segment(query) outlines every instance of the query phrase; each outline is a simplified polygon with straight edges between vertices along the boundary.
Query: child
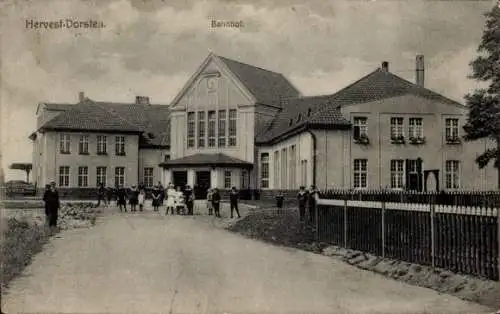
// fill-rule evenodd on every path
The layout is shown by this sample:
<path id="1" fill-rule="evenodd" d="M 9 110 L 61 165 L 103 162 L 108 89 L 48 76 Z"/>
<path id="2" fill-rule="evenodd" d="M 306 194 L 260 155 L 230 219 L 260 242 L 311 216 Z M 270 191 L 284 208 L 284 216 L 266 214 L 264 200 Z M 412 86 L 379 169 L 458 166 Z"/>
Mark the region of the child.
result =
<path id="1" fill-rule="evenodd" d="M 159 189 L 155 186 L 152 192 L 152 202 L 153 210 L 156 212 L 160 211 L 159 210 L 159 203 L 160 193 Z"/>
<path id="2" fill-rule="evenodd" d="M 176 210 L 177 214 L 185 214 L 185 198 L 184 194 L 181 190 L 180 186 L 178 186 L 176 190 L 176 194 L 175 199 Z"/>
<path id="3" fill-rule="evenodd" d="M 126 202 L 126 198 L 127 198 L 125 189 L 122 187 L 120 187 L 117 194 L 117 204 L 121 213 L 124 209 L 124 211 L 127 212 Z M 123 210 L 122 208 L 123 206 Z"/>
<path id="4" fill-rule="evenodd" d="M 138 196 L 139 211 L 141 211 L 142 213 L 143 209 L 145 200 L 145 192 L 142 188 Z"/>
<path id="5" fill-rule="evenodd" d="M 220 205 L 221 197 L 217 188 L 214 188 L 212 194 L 212 202 L 214 213 L 216 217 L 221 217 L 220 212 Z"/>
<path id="6" fill-rule="evenodd" d="M 208 189 L 207 194 L 207 207 L 209 215 L 212 215 L 213 213 L 212 196 L 212 189 Z"/>

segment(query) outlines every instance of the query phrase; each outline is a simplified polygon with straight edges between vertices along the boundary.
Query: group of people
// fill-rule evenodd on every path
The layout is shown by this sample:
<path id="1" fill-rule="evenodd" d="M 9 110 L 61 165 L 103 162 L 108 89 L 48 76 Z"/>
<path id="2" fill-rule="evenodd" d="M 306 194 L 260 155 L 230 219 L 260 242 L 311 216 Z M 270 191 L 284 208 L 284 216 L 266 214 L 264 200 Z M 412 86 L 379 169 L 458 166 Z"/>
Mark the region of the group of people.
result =
<path id="1" fill-rule="evenodd" d="M 297 195 L 300 219 L 301 221 L 305 221 L 306 211 L 306 205 L 309 210 L 309 219 L 310 223 L 314 223 L 315 219 L 316 211 L 316 196 L 319 196 L 319 190 L 313 185 L 311 185 L 310 189 L 306 190 L 304 186 L 301 186 Z"/>
<path id="2" fill-rule="evenodd" d="M 220 208 L 221 196 L 217 188 L 207 189 L 207 207 L 209 215 L 214 215 L 217 217 L 221 217 L 220 212 Z M 242 217 L 239 212 L 238 206 L 239 194 L 236 187 L 232 187 L 229 195 L 230 203 L 230 218 L 234 218 L 234 212 L 236 212 L 238 218 Z"/>
<path id="3" fill-rule="evenodd" d="M 163 205 L 166 204 L 165 214 L 182 214 L 193 215 L 194 193 L 190 186 L 186 185 L 182 190 L 180 186 L 175 187 L 171 182 L 165 190 L 160 182 L 151 189 L 151 195 L 153 211 L 158 212 Z M 116 198 L 116 204 L 119 208 L 120 212 L 127 212 L 127 202 L 130 206 L 130 212 L 143 211 L 147 195 L 145 187 L 141 185 L 138 187 L 133 185 L 128 189 L 122 187 L 115 190 L 110 188 L 106 188 L 101 183 L 98 189 L 98 201 L 97 206 L 101 206 L 101 200 L 106 207 L 111 203 L 112 199 Z"/>
<path id="4" fill-rule="evenodd" d="M 193 189 L 187 184 L 183 189 L 179 186 L 175 187 L 170 182 L 165 190 L 159 181 L 158 185 L 154 186 L 151 191 L 152 206 L 154 212 L 160 212 L 160 207 L 165 206 L 165 215 L 171 214 L 172 215 L 176 214 L 193 215 L 194 202 L 195 198 Z M 110 188 L 106 188 L 101 184 L 98 189 L 98 201 L 97 206 L 101 206 L 101 202 L 106 206 L 110 205 L 113 198 L 116 198 L 116 204 L 119 208 L 120 212 L 127 212 L 127 202 L 132 212 L 137 211 L 137 205 L 139 211 L 143 211 L 146 198 L 145 188 L 141 186 L 139 187 L 133 186 L 129 189 L 119 188 L 114 191 Z M 221 218 L 220 211 L 221 196 L 217 188 L 211 188 L 207 190 L 207 205 L 208 215 L 214 215 Z M 232 219 L 235 212 L 237 217 L 241 217 L 238 207 L 239 194 L 235 186 L 232 188 L 229 194 L 230 204 L 230 215 Z"/>

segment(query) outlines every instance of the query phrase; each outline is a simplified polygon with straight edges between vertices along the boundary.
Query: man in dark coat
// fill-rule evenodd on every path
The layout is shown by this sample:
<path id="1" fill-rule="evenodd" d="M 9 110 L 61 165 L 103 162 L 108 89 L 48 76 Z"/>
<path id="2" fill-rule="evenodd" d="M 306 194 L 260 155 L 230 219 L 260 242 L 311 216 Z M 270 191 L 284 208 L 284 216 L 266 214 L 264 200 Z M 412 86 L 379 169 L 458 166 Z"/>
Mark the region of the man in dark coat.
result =
<path id="1" fill-rule="evenodd" d="M 230 192 L 230 217 L 233 218 L 233 212 L 235 211 L 239 218 L 241 217 L 238 208 L 238 199 L 239 197 L 238 192 L 236 189 L 236 187 L 232 187 L 231 191 Z"/>
<path id="2" fill-rule="evenodd" d="M 220 214 L 220 203 L 221 197 L 219 192 L 217 188 L 214 188 L 213 190 L 212 199 L 212 203 L 214 211 L 216 217 L 221 217 Z"/>
<path id="3" fill-rule="evenodd" d="M 107 205 L 105 196 L 106 190 L 103 183 L 99 183 L 98 190 L 98 202 L 96 206 L 99 207 L 102 200 L 104 203 L 106 207 Z"/>
<path id="4" fill-rule="evenodd" d="M 311 185 L 311 187 L 308 193 L 308 199 L 309 215 L 309 219 L 310 223 L 313 223 L 315 221 L 316 209 L 316 197 L 319 193 L 320 192 L 316 189 L 315 185 Z"/>
<path id="5" fill-rule="evenodd" d="M 303 221 L 305 217 L 305 209 L 308 197 L 307 194 L 307 190 L 306 192 L 304 186 L 301 186 L 297 196 L 298 201 L 299 209 L 300 220 Z"/>
<path id="6" fill-rule="evenodd" d="M 47 209 L 48 217 L 49 227 L 53 228 L 57 227 L 58 213 L 60 206 L 59 194 L 55 187 L 55 182 L 51 182 L 49 189 L 45 191 L 43 199 L 45 203 L 45 208 Z"/>
<path id="7" fill-rule="evenodd" d="M 193 191 L 189 185 L 186 185 L 186 186 L 183 193 L 184 193 L 186 205 L 188 213 L 188 215 L 193 215 L 194 199 L 194 195 Z"/>
<path id="8" fill-rule="evenodd" d="M 50 184 L 46 184 L 45 186 L 45 190 L 43 198 L 45 210 L 45 215 L 47 223 L 49 220 L 49 210 L 48 205 L 46 201 L 47 193 L 50 189 Z"/>

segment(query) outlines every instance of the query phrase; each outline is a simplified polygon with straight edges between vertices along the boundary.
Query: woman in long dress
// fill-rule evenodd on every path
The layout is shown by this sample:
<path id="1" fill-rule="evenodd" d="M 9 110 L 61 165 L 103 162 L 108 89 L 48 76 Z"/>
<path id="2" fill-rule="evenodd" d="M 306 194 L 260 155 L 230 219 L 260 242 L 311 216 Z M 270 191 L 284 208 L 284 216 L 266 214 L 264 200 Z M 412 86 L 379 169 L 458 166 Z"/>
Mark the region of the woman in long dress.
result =
<path id="1" fill-rule="evenodd" d="M 167 192 L 166 212 L 167 215 L 170 208 L 170 210 L 172 215 L 174 214 L 175 206 L 175 202 L 177 193 L 176 192 L 172 184 L 171 183 L 168 187 Z"/>

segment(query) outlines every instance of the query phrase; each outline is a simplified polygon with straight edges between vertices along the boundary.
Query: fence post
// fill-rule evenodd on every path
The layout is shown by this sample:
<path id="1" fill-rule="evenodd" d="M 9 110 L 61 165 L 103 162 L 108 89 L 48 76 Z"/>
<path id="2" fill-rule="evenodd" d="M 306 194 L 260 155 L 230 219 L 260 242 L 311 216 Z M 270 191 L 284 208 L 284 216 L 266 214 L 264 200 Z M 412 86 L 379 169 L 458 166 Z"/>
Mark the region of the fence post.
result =
<path id="1" fill-rule="evenodd" d="M 347 229 L 348 225 L 347 220 L 347 199 L 345 199 L 344 202 L 344 248 L 348 249 L 347 248 Z"/>
<path id="2" fill-rule="evenodd" d="M 314 204 L 315 208 L 314 216 L 315 214 L 315 234 L 316 242 L 319 242 L 319 220 L 318 222 L 319 215 L 318 210 L 319 212 L 319 197 L 317 193 L 315 196 Z"/>
<path id="3" fill-rule="evenodd" d="M 385 217 L 385 212 L 386 204 L 384 200 L 382 201 L 381 210 L 381 229 L 382 247 L 382 258 L 385 258 L 385 241 L 386 236 Z"/>
<path id="4" fill-rule="evenodd" d="M 431 267 L 434 268 L 435 266 L 435 204 L 435 198 L 431 197 L 430 209 L 430 213 L 431 241 Z"/>
<path id="5" fill-rule="evenodd" d="M 497 244 L 498 248 L 497 251 L 498 255 L 497 259 L 498 275 L 498 279 L 500 282 L 500 206 L 495 206 L 497 211 Z"/>

